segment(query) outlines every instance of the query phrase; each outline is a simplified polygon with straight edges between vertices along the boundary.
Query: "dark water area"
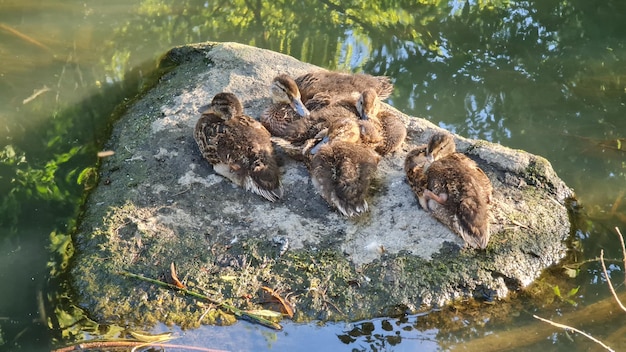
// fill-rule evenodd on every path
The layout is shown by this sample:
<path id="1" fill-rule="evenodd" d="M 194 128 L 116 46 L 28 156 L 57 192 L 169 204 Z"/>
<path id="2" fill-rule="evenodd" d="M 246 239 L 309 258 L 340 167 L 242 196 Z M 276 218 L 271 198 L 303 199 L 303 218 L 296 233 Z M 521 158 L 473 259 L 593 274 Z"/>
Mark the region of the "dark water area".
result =
<path id="1" fill-rule="evenodd" d="M 563 180 L 576 191 L 578 201 L 574 211 L 569 271 L 557 266 L 526 291 L 490 306 L 464 302 L 424 315 L 348 323 L 286 324 L 284 332 L 272 332 L 242 321 L 231 327 L 202 327 L 199 332 L 185 331 L 177 342 L 228 350 L 429 350 L 468 346 L 486 336 L 521 331 L 538 324 L 532 314 L 558 319 L 582 315 L 584 329 L 616 349 L 626 346 L 622 329 L 626 315 L 613 304 L 596 311 L 588 308 L 611 296 L 596 258 L 603 248 L 617 292 L 624 292 L 624 269 L 616 227 L 626 230 L 626 1 L 554 1 L 388 1 L 377 3 L 320 1 L 280 2 L 242 1 L 231 2 L 134 0 L 130 1 L 70 1 L 0 0 L 0 282 L 0 350 L 18 351 L 45 350 L 86 338 L 107 337 L 106 322 L 93 322 L 72 303 L 71 287 L 64 273 L 73 253 L 71 238 L 85 193 L 93 186 L 98 163 L 96 154 L 106 139 L 115 116 L 142 90 L 154 82 L 157 57 L 173 46 L 202 41 L 233 41 L 278 51 L 329 69 L 391 76 L 396 88 L 388 103 L 410 115 L 422 117 L 463 136 L 484 139 L 546 157 Z M 547 338 L 518 345 L 517 350 L 587 350 L 597 346 L 580 335 L 557 330 Z"/>

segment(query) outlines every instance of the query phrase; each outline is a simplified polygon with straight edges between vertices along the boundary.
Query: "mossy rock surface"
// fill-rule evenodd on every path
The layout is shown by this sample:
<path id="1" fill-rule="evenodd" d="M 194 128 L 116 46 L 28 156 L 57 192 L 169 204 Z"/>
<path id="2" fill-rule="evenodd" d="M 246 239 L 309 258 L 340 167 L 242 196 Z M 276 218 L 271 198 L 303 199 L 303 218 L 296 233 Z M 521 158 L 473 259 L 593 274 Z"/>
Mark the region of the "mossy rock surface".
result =
<path id="1" fill-rule="evenodd" d="M 369 195 L 370 212 L 358 219 L 347 219 L 329 207 L 315 192 L 304 165 L 285 157 L 282 162 L 285 197 L 274 204 L 237 187 L 215 173 L 199 154 L 192 132 L 201 106 L 208 104 L 216 92 L 233 92 L 241 99 L 247 114 L 256 118 L 269 103 L 269 83 L 278 72 L 295 76 L 318 68 L 274 52 L 232 43 L 203 43 L 173 49 L 162 58 L 162 65 L 176 66 L 126 111 L 116 124 L 108 148 L 116 153 L 103 161 L 98 186 L 90 195 L 76 240 L 77 250 L 72 272 L 79 303 L 98 319 L 107 322 L 148 326 L 160 321 L 190 327 L 203 323 L 232 324 L 232 317 L 215 311 L 211 304 L 120 275 L 122 270 L 154 278 L 167 278 L 171 262 L 176 263 L 179 278 L 191 289 L 246 310 L 265 307 L 261 286 L 271 287 L 296 306 L 295 320 L 351 320 L 416 311 L 442 305 L 458 298 L 499 299 L 530 284 L 547 267 L 558 262 L 565 254 L 570 225 L 566 203 L 574 194 L 557 176 L 548 161 L 541 157 L 484 141 L 470 140 L 457 136 L 457 147 L 478 162 L 494 185 L 492 232 L 491 242 L 484 252 L 461 248 L 461 239 L 421 210 L 404 177 L 403 164 L 407 152 L 441 129 L 426 120 L 396 112 L 408 125 L 408 138 L 402 150 L 381 161 L 375 184 Z"/>

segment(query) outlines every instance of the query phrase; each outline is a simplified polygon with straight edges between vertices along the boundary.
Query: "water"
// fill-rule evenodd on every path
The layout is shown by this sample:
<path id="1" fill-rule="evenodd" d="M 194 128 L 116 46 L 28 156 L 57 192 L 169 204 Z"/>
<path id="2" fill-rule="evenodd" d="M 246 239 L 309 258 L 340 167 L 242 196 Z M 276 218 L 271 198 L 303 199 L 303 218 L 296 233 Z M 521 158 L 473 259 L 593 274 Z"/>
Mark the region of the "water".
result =
<path id="1" fill-rule="evenodd" d="M 67 235 L 72 231 L 85 188 L 89 188 L 89 168 L 96 166 L 95 152 L 106 138 L 115 107 L 126 101 L 149 82 L 158 56 L 172 46 L 207 40 L 240 42 L 279 51 L 326 68 L 390 75 L 397 88 L 389 102 L 407 114 L 424 117 L 463 136 L 485 139 L 545 156 L 565 182 L 576 190 L 581 205 L 573 236 L 571 257 L 579 262 L 597 257 L 603 247 L 607 258 L 622 258 L 614 226 L 626 231 L 626 168 L 625 69 L 626 3 L 616 0 L 597 4 L 587 1 L 433 1 L 421 4 L 394 2 L 376 5 L 305 1 L 289 4 L 270 2 L 236 2 L 232 4 L 189 0 L 170 3 L 156 0 L 108 1 L 0 1 L 0 256 L 0 280 L 5 283 L 0 295 L 0 347 L 15 351 L 48 350 L 51 344 L 86 336 L 89 328 L 103 328 L 83 319 L 74 329 L 60 329 L 73 320 L 58 313 L 73 309 L 63 270 L 72 254 Z M 189 331 L 182 340 L 221 349 L 244 338 L 248 349 L 286 350 L 310 345 L 331 349 L 380 350 L 432 350 L 533 322 L 532 314 L 557 318 L 570 312 L 590 315 L 584 308 L 609 295 L 597 262 L 584 263 L 577 278 L 569 279 L 557 268 L 531 290 L 495 307 L 481 307 L 473 316 L 465 313 L 462 304 L 423 316 L 323 326 L 287 324 L 284 332 L 274 333 L 242 322 L 231 328 L 204 327 L 199 334 L 215 338 L 215 345 Z M 527 349 L 586 349 L 592 347 L 582 337 L 556 333 Z M 610 336 L 623 322 L 623 313 L 615 310 L 613 320 L 585 325 L 585 330 L 618 344 L 621 340 Z M 614 261 L 610 269 L 620 292 L 624 290 L 622 261 Z M 558 285 L 561 299 L 553 292 Z"/>

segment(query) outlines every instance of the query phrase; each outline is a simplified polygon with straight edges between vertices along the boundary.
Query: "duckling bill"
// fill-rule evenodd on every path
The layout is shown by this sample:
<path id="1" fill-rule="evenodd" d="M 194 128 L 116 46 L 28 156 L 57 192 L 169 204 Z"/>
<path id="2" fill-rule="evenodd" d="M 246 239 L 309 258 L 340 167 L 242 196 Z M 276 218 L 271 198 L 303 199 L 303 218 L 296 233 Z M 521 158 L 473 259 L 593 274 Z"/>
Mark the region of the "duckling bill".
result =
<path id="1" fill-rule="evenodd" d="M 462 237 L 466 244 L 471 247 L 483 249 L 487 246 L 490 235 L 489 229 L 490 207 L 492 192 L 492 187 L 488 178 L 475 162 L 463 154 L 456 152 L 453 137 L 449 134 L 440 133 L 433 136 L 427 146 L 421 146 L 411 151 L 407 156 L 405 162 L 405 170 L 408 182 L 417 197 L 422 208 Z"/>
<path id="2" fill-rule="evenodd" d="M 215 172 L 229 179 L 240 187 L 257 194 L 273 202 L 282 197 L 283 189 L 280 180 L 280 175 L 269 133 L 259 122 L 244 114 L 242 104 L 234 94 L 222 92 L 216 95 L 209 106 L 202 114 L 195 126 L 194 137 L 202 155 L 214 168 Z"/>

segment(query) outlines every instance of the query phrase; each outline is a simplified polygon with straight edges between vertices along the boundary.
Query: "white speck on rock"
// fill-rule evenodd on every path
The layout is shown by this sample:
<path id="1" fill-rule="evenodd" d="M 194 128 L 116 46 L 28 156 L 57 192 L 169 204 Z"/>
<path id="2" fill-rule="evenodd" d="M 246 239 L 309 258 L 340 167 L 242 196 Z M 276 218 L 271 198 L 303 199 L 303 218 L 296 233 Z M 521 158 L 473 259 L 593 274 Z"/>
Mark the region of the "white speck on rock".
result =
<path id="1" fill-rule="evenodd" d="M 192 184 L 197 183 L 204 185 L 206 187 L 210 187 L 225 179 L 215 174 L 212 174 L 204 178 L 200 176 L 193 171 L 195 168 L 194 166 L 190 166 L 190 170 L 189 170 L 182 176 L 177 180 L 177 183 L 184 186 L 188 186 Z"/>
<path id="2" fill-rule="evenodd" d="M 178 152 L 174 151 L 169 152 L 168 150 L 162 147 L 160 147 L 158 153 L 154 155 L 154 158 L 160 161 L 162 161 L 166 159 L 167 158 L 171 158 L 176 157 L 178 156 Z"/>

